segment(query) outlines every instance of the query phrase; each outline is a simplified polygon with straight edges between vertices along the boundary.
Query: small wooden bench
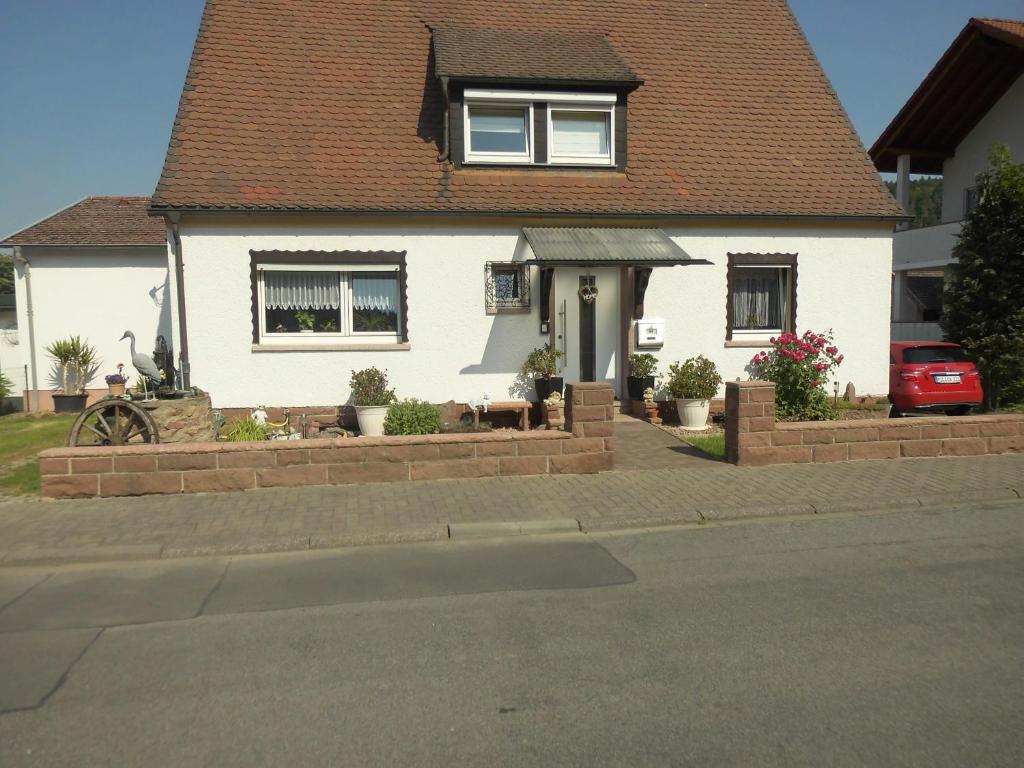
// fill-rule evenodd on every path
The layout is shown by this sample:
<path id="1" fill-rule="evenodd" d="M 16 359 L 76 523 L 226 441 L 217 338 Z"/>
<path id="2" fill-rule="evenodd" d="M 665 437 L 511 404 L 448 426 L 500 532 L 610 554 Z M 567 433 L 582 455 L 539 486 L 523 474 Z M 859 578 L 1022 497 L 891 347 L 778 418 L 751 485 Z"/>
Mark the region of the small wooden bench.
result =
<path id="1" fill-rule="evenodd" d="M 529 401 L 523 400 L 516 400 L 514 401 L 507 401 L 489 402 L 487 409 L 487 413 L 498 412 L 517 412 L 519 416 L 520 429 L 524 431 L 529 431 L 529 416 L 532 405 Z M 474 428 L 479 427 L 480 415 L 483 409 L 480 406 L 473 411 L 473 418 Z"/>

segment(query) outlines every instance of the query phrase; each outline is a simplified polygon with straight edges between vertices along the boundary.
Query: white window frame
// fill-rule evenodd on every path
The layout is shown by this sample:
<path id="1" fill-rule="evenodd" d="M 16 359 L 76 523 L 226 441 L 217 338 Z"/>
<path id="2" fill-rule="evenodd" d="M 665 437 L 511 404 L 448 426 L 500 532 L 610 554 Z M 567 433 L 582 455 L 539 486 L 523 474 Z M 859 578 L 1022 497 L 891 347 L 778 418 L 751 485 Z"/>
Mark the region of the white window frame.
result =
<path id="1" fill-rule="evenodd" d="M 257 295 L 260 344 L 280 343 L 290 346 L 294 345 L 340 344 L 349 343 L 355 345 L 370 343 L 392 344 L 401 343 L 402 313 L 401 300 L 397 308 L 397 330 L 393 332 L 358 332 L 351 330 L 352 320 L 352 275 L 361 272 L 394 272 L 401 291 L 401 280 L 400 267 L 395 264 L 328 264 L 322 263 L 308 264 L 275 263 L 257 265 Z M 264 274 L 269 271 L 308 272 L 332 272 L 338 274 L 341 285 L 341 298 L 339 310 L 339 330 L 335 332 L 315 331 L 311 333 L 289 332 L 277 332 L 266 328 L 266 312 Z"/>
<path id="2" fill-rule="evenodd" d="M 614 102 L 609 104 L 600 102 L 586 103 L 553 103 L 548 103 L 547 120 L 547 131 L 548 163 L 552 165 L 582 165 L 613 166 L 615 162 L 615 127 Z M 608 155 L 567 155 L 559 156 L 555 154 L 554 135 L 554 112 L 594 112 L 607 114 L 608 124 Z"/>
<path id="3" fill-rule="evenodd" d="M 582 93 L 508 90 L 492 89 L 465 89 L 463 96 L 463 125 L 464 163 L 563 165 L 584 165 L 610 167 L 615 166 L 615 108 L 618 98 L 615 93 Z M 489 107 L 520 108 L 527 111 L 527 139 L 528 151 L 524 153 L 485 153 L 473 152 L 470 119 L 471 107 Z M 552 111 L 608 112 L 609 117 L 609 156 L 597 156 L 555 157 L 553 153 L 553 130 Z M 538 102 L 548 104 L 546 123 L 548 157 L 537 160 L 534 132 L 535 120 L 535 106 Z"/>
<path id="4" fill-rule="evenodd" d="M 532 164 L 534 160 L 534 103 L 511 100 L 504 101 L 476 100 L 471 101 L 466 99 L 463 106 L 464 123 L 465 163 L 518 164 Z M 470 112 L 473 107 L 482 108 L 503 108 L 524 110 L 526 122 L 525 128 L 527 148 L 525 152 L 473 152 L 472 147 L 472 137 Z"/>
<path id="5" fill-rule="evenodd" d="M 791 312 L 792 292 L 792 280 L 793 266 L 789 264 L 741 264 L 733 266 L 734 270 L 762 269 L 783 270 L 784 283 L 782 287 L 783 305 L 781 309 L 781 314 L 784 324 L 788 321 Z M 761 339 L 779 335 L 788 331 L 784 328 L 754 329 L 740 329 L 732 326 L 732 336 L 733 340 L 742 339 Z M 728 312 L 733 313 L 733 306 L 734 294 L 730 294 Z"/>

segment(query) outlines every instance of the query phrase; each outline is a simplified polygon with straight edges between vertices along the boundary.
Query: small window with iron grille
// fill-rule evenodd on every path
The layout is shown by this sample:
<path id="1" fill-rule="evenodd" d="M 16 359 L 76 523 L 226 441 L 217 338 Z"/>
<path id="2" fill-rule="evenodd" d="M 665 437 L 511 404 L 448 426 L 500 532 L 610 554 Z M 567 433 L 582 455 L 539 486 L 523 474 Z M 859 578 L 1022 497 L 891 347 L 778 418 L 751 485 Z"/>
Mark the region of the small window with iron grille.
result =
<path id="1" fill-rule="evenodd" d="M 528 311 L 530 306 L 529 268 L 524 264 L 487 262 L 485 269 L 485 302 L 487 314 Z"/>

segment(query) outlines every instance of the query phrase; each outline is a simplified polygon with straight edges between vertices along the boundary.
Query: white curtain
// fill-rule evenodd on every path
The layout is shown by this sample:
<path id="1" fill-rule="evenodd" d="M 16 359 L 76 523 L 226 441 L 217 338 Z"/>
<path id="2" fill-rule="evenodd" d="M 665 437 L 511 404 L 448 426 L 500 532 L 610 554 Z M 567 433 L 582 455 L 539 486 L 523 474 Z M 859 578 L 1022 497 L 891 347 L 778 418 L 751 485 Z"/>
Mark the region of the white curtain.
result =
<path id="1" fill-rule="evenodd" d="M 354 310 L 378 310 L 398 314 L 398 282 L 395 274 L 366 276 L 354 273 L 352 279 L 352 305 Z"/>
<path id="2" fill-rule="evenodd" d="M 552 134 L 553 142 L 552 153 L 559 156 L 571 156 L 588 157 L 609 155 L 609 114 L 604 112 L 554 111 L 552 115 Z"/>
<path id="3" fill-rule="evenodd" d="M 335 272 L 304 272 L 264 271 L 264 282 L 265 305 L 267 309 L 301 310 L 306 309 L 339 309 L 341 305 L 341 289 L 339 275 Z"/>
<path id="4" fill-rule="evenodd" d="M 782 287 L 783 283 L 782 270 L 774 269 L 736 269 L 733 281 L 733 327 L 737 329 L 782 329 Z"/>

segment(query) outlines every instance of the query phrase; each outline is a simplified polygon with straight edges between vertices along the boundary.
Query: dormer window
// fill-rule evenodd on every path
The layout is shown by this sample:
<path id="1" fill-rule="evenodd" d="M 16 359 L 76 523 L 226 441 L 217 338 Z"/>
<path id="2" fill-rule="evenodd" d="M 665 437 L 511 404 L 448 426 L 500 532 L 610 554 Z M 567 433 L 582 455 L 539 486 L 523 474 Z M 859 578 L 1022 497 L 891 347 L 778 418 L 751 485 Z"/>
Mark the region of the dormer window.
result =
<path id="1" fill-rule="evenodd" d="M 579 107 L 551 106 L 548 111 L 549 142 L 549 162 L 553 164 L 567 164 L 612 165 L 613 104 L 599 109 L 587 106 Z"/>
<path id="2" fill-rule="evenodd" d="M 517 164 L 615 166 L 614 112 L 617 98 L 615 93 L 587 93 L 478 89 L 467 88 L 464 93 L 463 107 L 464 163 L 469 164 Z"/>
<path id="3" fill-rule="evenodd" d="M 532 133 L 531 128 L 533 122 L 533 104 L 504 106 L 485 103 L 467 104 L 465 109 L 466 117 L 465 135 L 469 138 L 466 145 L 466 162 L 501 163 L 533 163 Z"/>

